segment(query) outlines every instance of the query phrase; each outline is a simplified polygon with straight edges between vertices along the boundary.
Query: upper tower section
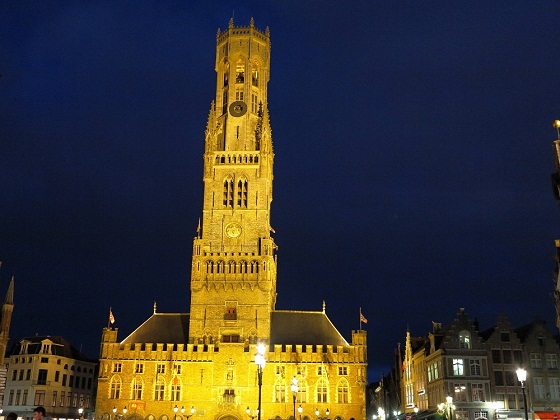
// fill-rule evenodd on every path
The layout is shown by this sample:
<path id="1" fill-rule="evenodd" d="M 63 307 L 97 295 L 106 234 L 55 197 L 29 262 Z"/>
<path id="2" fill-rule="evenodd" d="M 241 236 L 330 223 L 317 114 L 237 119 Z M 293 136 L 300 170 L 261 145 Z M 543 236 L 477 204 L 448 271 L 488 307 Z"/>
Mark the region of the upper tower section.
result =
<path id="1" fill-rule="evenodd" d="M 217 76 L 216 87 L 216 96 L 213 108 L 211 112 L 216 121 L 222 122 L 224 128 L 214 144 L 207 144 L 207 148 L 217 151 L 251 151 L 260 150 L 263 146 L 255 132 L 259 119 L 259 113 L 266 114 L 267 94 L 267 84 L 269 80 L 270 60 L 270 36 L 268 28 L 263 32 L 255 28 L 253 18 L 248 27 L 235 27 L 232 18 L 226 31 L 217 33 L 216 59 L 215 68 Z"/>

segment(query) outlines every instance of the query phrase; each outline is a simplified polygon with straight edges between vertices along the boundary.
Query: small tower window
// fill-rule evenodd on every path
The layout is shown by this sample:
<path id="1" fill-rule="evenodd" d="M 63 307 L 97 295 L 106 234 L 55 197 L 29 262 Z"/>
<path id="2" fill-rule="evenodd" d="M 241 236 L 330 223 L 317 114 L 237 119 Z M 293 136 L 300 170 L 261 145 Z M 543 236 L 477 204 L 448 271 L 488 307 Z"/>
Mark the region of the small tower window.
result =
<path id="1" fill-rule="evenodd" d="M 252 85 L 258 87 L 258 70 L 256 66 L 253 66 L 252 71 Z"/>
<path id="2" fill-rule="evenodd" d="M 247 194 L 248 184 L 247 180 L 241 180 L 238 182 L 237 197 L 237 206 L 241 208 L 247 208 Z"/>
<path id="3" fill-rule="evenodd" d="M 231 208 L 233 208 L 233 188 L 234 184 L 232 179 L 226 179 L 224 182 L 223 203 L 224 207 Z"/>
<path id="4" fill-rule="evenodd" d="M 244 99 L 244 94 L 243 90 L 239 89 L 237 89 L 236 92 L 236 101 L 243 101 Z"/>
<path id="5" fill-rule="evenodd" d="M 236 69 L 236 83 L 244 83 L 244 72 L 245 74 L 244 64 L 242 60 L 240 60 L 237 62 Z"/>

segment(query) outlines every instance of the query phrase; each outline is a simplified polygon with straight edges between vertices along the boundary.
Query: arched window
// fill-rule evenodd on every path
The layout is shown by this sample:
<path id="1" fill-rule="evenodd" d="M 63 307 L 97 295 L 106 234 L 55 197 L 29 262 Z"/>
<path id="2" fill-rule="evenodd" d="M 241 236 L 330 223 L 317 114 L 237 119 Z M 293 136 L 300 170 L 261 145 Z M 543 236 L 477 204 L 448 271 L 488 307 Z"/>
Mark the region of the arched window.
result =
<path id="1" fill-rule="evenodd" d="M 245 274 L 247 273 L 247 262 L 245 261 L 240 261 L 240 265 L 239 263 L 240 269 L 240 273 Z"/>
<path id="2" fill-rule="evenodd" d="M 207 261 L 206 264 L 206 273 L 209 274 L 213 274 L 214 270 L 214 265 L 213 261 Z"/>
<path id="3" fill-rule="evenodd" d="M 116 376 L 111 379 L 110 392 L 110 398 L 113 399 L 119 399 L 122 387 L 122 382 L 119 376 Z"/>
<path id="4" fill-rule="evenodd" d="M 233 208 L 233 204 L 234 184 L 232 179 L 231 178 L 227 178 L 224 182 L 223 203 L 224 207 L 231 208 Z"/>
<path id="5" fill-rule="evenodd" d="M 282 402 L 282 403 L 286 402 L 286 398 L 285 385 L 284 381 L 282 379 L 278 379 L 275 383 L 274 388 L 274 401 L 272 402 Z"/>
<path id="6" fill-rule="evenodd" d="M 258 87 L 258 78 L 259 76 L 258 69 L 256 65 L 257 64 L 253 64 L 252 69 L 251 76 L 252 74 L 252 85 L 256 87 Z"/>
<path id="7" fill-rule="evenodd" d="M 471 344 L 470 335 L 469 331 L 463 330 L 459 332 L 459 347 L 462 348 L 467 349 L 471 348 Z"/>
<path id="8" fill-rule="evenodd" d="M 308 402 L 307 397 L 307 391 L 308 385 L 307 387 L 307 382 L 302 380 L 303 381 L 298 382 L 297 401 L 299 403 L 306 403 Z"/>
<path id="9" fill-rule="evenodd" d="M 328 394 L 328 385 L 325 379 L 324 378 L 320 378 L 317 383 L 316 394 L 318 403 L 326 403 L 329 401 L 327 400 Z"/>
<path id="10" fill-rule="evenodd" d="M 242 179 L 238 181 L 237 198 L 237 206 L 241 208 L 247 208 L 247 195 L 248 183 L 246 179 Z"/>
<path id="11" fill-rule="evenodd" d="M 244 77 L 245 69 L 244 60 L 240 58 L 237 62 L 236 67 L 236 83 L 244 83 Z"/>
<path id="12" fill-rule="evenodd" d="M 228 264 L 228 273 L 231 274 L 235 274 L 236 272 L 236 265 L 234 261 L 229 261 Z"/>
<path id="13" fill-rule="evenodd" d="M 134 378 L 132 382 L 132 399 L 135 400 L 141 400 L 142 398 L 143 386 L 143 382 L 141 378 Z"/>
<path id="14" fill-rule="evenodd" d="M 165 382 L 163 378 L 162 377 L 158 377 L 154 390 L 154 400 L 159 401 L 163 401 L 165 398 Z"/>
<path id="15" fill-rule="evenodd" d="M 229 80 L 229 63 L 226 61 L 224 65 L 223 82 L 223 86 L 226 87 L 228 86 Z"/>
<path id="16" fill-rule="evenodd" d="M 339 381 L 337 388 L 337 399 L 339 404 L 344 404 L 349 402 L 349 388 L 348 383 L 346 379 L 343 379 Z"/>
<path id="17" fill-rule="evenodd" d="M 171 386 L 171 401 L 180 401 L 181 399 L 181 384 L 180 380 L 176 377 L 175 377 Z"/>
<path id="18" fill-rule="evenodd" d="M 225 267 L 224 261 L 218 261 L 217 264 L 217 268 L 216 272 L 219 274 L 223 274 L 224 272 L 224 265 Z"/>

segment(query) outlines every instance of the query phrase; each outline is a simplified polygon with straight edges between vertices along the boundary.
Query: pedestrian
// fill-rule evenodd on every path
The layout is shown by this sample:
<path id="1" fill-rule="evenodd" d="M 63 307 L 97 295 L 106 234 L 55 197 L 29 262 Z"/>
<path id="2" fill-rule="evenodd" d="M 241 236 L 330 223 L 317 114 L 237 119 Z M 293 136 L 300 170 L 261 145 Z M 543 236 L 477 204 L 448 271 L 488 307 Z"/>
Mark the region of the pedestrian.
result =
<path id="1" fill-rule="evenodd" d="M 33 419 L 36 420 L 43 420 L 46 415 L 45 407 L 39 406 L 33 410 Z"/>

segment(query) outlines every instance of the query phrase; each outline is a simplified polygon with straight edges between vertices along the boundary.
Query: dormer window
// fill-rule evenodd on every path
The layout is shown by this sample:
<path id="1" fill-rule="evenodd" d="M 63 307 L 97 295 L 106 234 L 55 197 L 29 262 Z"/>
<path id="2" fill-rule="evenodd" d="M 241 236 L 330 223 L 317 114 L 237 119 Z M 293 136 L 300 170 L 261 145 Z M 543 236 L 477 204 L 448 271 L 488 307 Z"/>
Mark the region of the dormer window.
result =
<path id="1" fill-rule="evenodd" d="M 459 333 L 459 347 L 462 348 L 467 349 L 471 348 L 470 339 L 470 334 L 468 331 L 464 330 Z"/>

